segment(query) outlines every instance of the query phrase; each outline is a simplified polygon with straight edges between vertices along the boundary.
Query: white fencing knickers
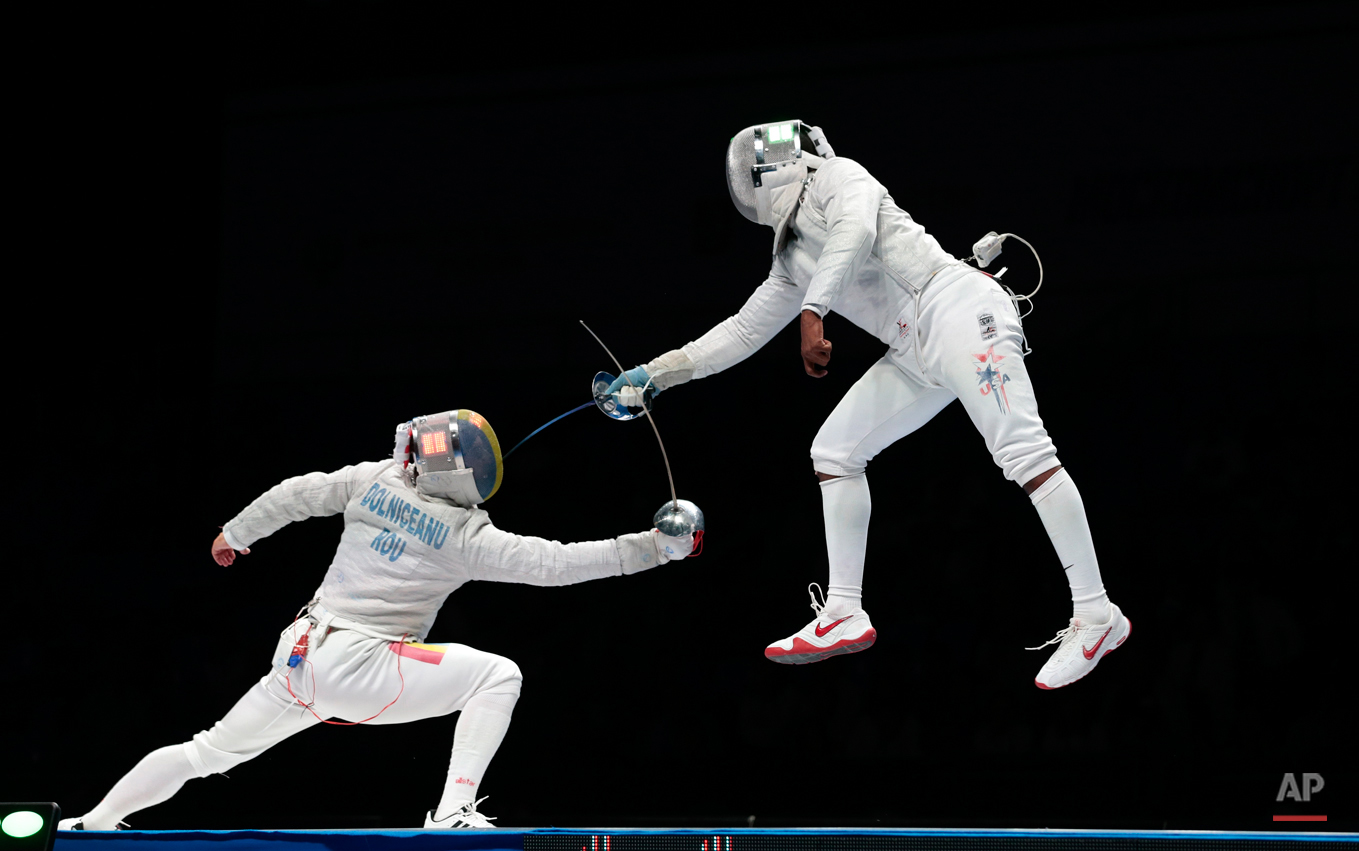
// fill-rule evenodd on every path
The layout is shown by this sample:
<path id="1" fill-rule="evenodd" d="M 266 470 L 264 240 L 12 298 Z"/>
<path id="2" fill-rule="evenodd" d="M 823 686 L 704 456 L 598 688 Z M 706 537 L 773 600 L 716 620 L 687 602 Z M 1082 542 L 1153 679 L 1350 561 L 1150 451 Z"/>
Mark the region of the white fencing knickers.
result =
<path id="1" fill-rule="evenodd" d="M 473 696 L 501 694 L 510 708 L 520 692 L 522 674 L 513 661 L 463 645 L 403 643 L 368 637 L 348 629 L 332 629 L 296 668 L 287 666 L 292 647 L 313 622 L 304 617 L 283 631 L 274 653 L 273 670 L 252 687 L 220 721 L 184 744 L 185 752 L 199 777 L 222 772 L 261 753 L 286 738 L 321 722 L 318 717 L 370 724 L 393 724 L 446 715 L 462 709 Z M 310 703 L 316 715 L 298 703 Z M 317 644 L 314 628 L 310 643 Z"/>
<path id="2" fill-rule="evenodd" d="M 1055 450 L 1038 414 L 1036 399 L 1023 362 L 1023 334 L 1011 299 L 990 277 L 969 267 L 953 266 L 939 272 L 925 290 L 915 328 L 905 328 L 887 356 L 872 366 L 848 391 L 819 430 L 810 450 L 816 472 L 837 477 L 821 482 L 829 568 L 827 611 L 837 616 L 859 610 L 871 504 L 865 472 L 868 462 L 886 447 L 921 427 L 957 397 L 962 403 L 1007 478 L 1022 485 L 1044 471 L 1059 466 Z"/>
<path id="3" fill-rule="evenodd" d="M 943 269 L 925 289 L 916 325 L 851 387 L 819 430 L 810 452 L 817 472 L 838 476 L 862 475 L 869 461 L 891 444 L 920 428 L 955 398 L 959 398 L 1006 478 L 1022 485 L 1035 476 L 1060 464 L 1054 447 L 1039 417 L 1035 395 L 1023 362 L 1023 337 L 1018 317 L 1009 297 L 991 277 L 970 267 L 959 266 Z"/>

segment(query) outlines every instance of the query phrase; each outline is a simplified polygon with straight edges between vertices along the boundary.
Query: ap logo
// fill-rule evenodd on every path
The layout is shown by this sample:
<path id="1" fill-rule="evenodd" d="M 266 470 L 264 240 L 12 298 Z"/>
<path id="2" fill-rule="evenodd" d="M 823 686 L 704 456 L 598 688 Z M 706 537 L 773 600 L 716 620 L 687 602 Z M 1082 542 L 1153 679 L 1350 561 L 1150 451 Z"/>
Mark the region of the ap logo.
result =
<path id="1" fill-rule="evenodd" d="M 1316 773 L 1305 773 L 1301 776 L 1303 781 L 1301 791 L 1293 773 L 1286 773 L 1283 778 L 1275 801 L 1282 802 L 1287 798 L 1296 801 L 1310 801 L 1313 793 L 1321 791 L 1325 785 L 1323 777 Z"/>

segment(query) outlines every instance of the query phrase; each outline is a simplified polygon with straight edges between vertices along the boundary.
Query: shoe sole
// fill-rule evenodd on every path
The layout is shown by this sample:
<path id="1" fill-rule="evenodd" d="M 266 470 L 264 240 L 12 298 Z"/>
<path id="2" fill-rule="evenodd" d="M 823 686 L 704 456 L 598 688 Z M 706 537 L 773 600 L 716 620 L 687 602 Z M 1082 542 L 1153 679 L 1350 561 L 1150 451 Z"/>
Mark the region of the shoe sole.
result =
<path id="1" fill-rule="evenodd" d="M 1039 688 L 1045 690 L 1054 690 L 1068 686 L 1082 679 L 1094 670 L 1102 659 L 1123 644 L 1131 634 L 1131 619 L 1124 616 L 1126 627 L 1124 634 L 1111 647 L 1104 651 L 1085 672 L 1069 681 L 1056 685 L 1045 685 L 1035 679 L 1035 685 Z"/>
<path id="2" fill-rule="evenodd" d="M 765 657 L 771 661 L 780 664 L 809 664 L 836 656 L 860 652 L 872 646 L 876 639 L 876 630 L 872 628 L 853 641 L 843 641 L 826 648 L 815 648 L 800 639 L 794 638 L 794 649 L 786 652 L 776 648 L 766 648 Z M 799 643 L 809 650 L 799 650 Z"/>

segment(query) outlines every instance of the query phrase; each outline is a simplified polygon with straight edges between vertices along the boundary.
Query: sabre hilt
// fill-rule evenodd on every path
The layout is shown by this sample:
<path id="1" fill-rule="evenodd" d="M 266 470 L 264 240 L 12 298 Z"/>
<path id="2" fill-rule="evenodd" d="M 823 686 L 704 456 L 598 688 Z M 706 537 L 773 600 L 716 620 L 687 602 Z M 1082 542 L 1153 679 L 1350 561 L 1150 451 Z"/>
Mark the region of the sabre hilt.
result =
<path id="1" fill-rule="evenodd" d="M 694 503 L 687 500 L 678 499 L 664 503 L 653 517 L 653 526 L 665 535 L 679 537 L 703 532 L 705 528 L 705 519 L 702 510 Z"/>

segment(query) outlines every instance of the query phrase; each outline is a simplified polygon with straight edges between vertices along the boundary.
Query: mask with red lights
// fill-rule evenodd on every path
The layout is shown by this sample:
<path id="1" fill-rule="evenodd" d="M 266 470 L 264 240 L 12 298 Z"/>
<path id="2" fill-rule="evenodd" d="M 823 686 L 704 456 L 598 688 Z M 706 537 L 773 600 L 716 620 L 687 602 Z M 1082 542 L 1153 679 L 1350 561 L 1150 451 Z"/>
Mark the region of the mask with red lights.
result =
<path id="1" fill-rule="evenodd" d="M 428 496 L 448 500 L 465 507 L 472 507 L 488 500 L 500 487 L 503 474 L 503 459 L 496 435 L 484 418 L 473 410 L 459 409 L 416 418 L 397 426 L 394 456 L 411 478 L 417 491 Z"/>

